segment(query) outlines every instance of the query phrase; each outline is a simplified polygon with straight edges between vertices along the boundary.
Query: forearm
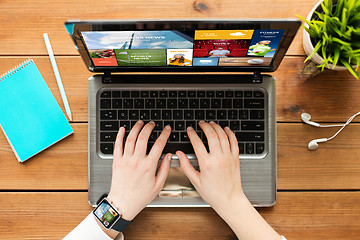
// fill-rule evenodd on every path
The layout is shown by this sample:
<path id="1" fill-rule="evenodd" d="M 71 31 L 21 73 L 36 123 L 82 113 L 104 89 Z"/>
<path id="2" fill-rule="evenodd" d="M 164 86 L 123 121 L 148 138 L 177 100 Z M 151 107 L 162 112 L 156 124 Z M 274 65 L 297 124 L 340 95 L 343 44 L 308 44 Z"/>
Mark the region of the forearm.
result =
<path id="1" fill-rule="evenodd" d="M 236 198 L 227 204 L 223 206 L 215 208 L 214 209 L 224 220 L 230 227 L 235 233 L 238 238 L 244 240 L 262 239 L 271 240 L 280 240 L 281 236 L 267 223 L 251 204 L 245 196 L 245 195 Z"/>

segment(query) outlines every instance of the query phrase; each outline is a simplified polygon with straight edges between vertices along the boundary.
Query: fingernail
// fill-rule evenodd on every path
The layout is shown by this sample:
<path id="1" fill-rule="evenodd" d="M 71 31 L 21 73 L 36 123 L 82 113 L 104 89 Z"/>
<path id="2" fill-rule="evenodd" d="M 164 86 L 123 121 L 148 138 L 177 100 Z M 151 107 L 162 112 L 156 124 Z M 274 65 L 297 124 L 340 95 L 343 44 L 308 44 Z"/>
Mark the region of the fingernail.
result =
<path id="1" fill-rule="evenodd" d="M 225 130 L 229 130 L 231 129 L 227 126 L 226 125 Z"/>
<path id="2" fill-rule="evenodd" d="M 165 129 L 170 130 L 171 129 L 170 125 L 166 125 L 165 128 Z"/>
<path id="3" fill-rule="evenodd" d="M 153 124 L 154 124 L 156 123 L 152 120 L 148 123 Z"/>
<path id="4" fill-rule="evenodd" d="M 138 120 L 137 123 L 139 124 L 143 124 L 143 121 L 142 120 Z"/>
<path id="5" fill-rule="evenodd" d="M 193 127 L 189 126 L 187 129 L 190 131 L 193 131 L 194 130 Z"/>
<path id="6" fill-rule="evenodd" d="M 199 123 L 204 123 L 205 121 L 204 120 L 200 120 Z"/>
<path id="7" fill-rule="evenodd" d="M 213 121 L 208 122 L 211 124 L 212 124 L 216 123 Z"/>
<path id="8" fill-rule="evenodd" d="M 171 154 L 167 157 L 167 161 L 168 159 L 170 161 L 172 158 L 172 154 Z"/>

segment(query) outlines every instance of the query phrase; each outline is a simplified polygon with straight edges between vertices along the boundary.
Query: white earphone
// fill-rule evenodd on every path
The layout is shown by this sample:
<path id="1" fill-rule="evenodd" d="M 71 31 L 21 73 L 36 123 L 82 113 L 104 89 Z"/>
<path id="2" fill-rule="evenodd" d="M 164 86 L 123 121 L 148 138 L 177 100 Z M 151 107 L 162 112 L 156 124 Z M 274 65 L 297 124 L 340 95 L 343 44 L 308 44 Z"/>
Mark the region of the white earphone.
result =
<path id="1" fill-rule="evenodd" d="M 308 147 L 309 150 L 316 150 L 318 147 L 318 143 L 325 142 L 333 139 L 334 138 L 348 125 L 356 116 L 360 115 L 360 111 L 349 118 L 345 124 L 341 125 L 322 125 L 318 123 L 311 121 L 310 122 L 311 116 L 311 115 L 307 113 L 302 113 L 301 116 L 302 121 L 306 123 L 307 124 L 317 127 L 341 127 L 333 136 L 329 138 L 325 138 L 315 139 L 309 142 Z"/>

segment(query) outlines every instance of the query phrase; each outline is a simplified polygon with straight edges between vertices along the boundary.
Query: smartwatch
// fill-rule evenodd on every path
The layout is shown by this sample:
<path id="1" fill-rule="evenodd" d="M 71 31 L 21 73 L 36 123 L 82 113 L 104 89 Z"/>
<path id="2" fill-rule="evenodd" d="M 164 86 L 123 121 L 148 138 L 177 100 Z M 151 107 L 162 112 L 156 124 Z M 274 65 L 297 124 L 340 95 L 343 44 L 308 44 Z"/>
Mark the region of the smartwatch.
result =
<path id="1" fill-rule="evenodd" d="M 121 217 L 122 216 L 117 209 L 113 206 L 111 201 L 106 198 L 104 198 L 93 211 L 93 213 L 96 219 L 107 229 L 113 229 L 119 232 L 123 232 L 123 230 L 132 222 L 126 220 Z"/>

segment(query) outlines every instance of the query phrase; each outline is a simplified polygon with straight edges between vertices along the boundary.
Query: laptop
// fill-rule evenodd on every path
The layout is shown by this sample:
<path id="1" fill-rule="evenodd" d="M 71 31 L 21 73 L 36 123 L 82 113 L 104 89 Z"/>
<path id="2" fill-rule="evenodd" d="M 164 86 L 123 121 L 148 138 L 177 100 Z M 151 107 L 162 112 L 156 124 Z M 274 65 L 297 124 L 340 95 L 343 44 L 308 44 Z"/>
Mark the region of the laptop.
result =
<path id="1" fill-rule="evenodd" d="M 186 126 L 193 126 L 207 148 L 207 139 L 197 124 L 199 120 L 214 121 L 223 127 L 228 126 L 234 131 L 239 142 L 242 185 L 247 197 L 253 205 L 262 207 L 273 206 L 276 200 L 276 97 L 275 78 L 265 73 L 275 71 L 280 64 L 300 25 L 300 21 L 293 19 L 252 20 L 248 19 L 199 19 L 195 20 L 149 20 L 85 21 L 71 20 L 66 22 L 65 26 L 89 71 L 96 73 L 88 79 L 89 133 L 88 175 L 89 179 L 89 204 L 95 206 L 101 197 L 109 192 L 111 180 L 113 152 L 115 137 L 120 126 L 125 126 L 127 134 L 138 119 L 142 119 L 145 123 L 153 119 L 157 125 L 149 138 L 149 150 L 163 128 L 169 123 L 173 129 L 163 153 L 181 150 L 187 154 L 193 166 L 201 171 L 186 132 Z M 203 207 L 208 205 L 198 194 L 179 166 L 179 161 L 174 153 L 169 174 L 164 187 L 157 197 L 148 205 L 151 207 Z"/>

